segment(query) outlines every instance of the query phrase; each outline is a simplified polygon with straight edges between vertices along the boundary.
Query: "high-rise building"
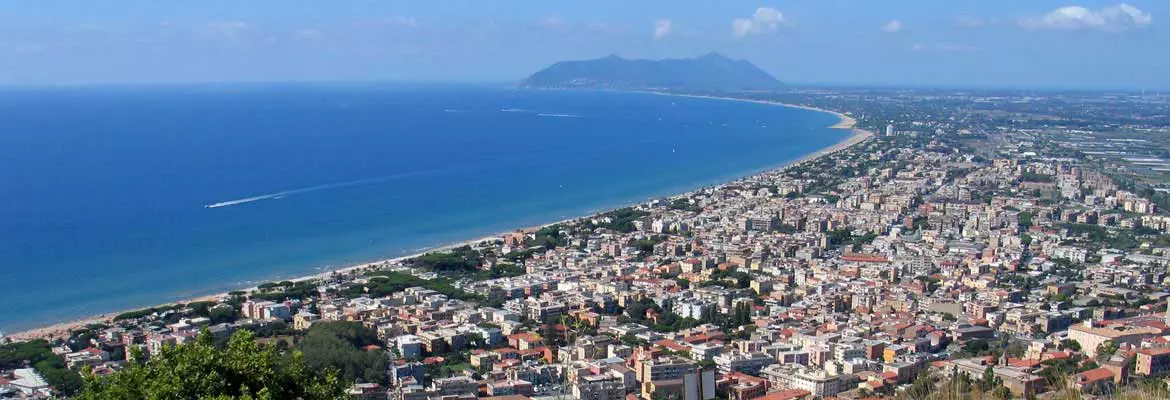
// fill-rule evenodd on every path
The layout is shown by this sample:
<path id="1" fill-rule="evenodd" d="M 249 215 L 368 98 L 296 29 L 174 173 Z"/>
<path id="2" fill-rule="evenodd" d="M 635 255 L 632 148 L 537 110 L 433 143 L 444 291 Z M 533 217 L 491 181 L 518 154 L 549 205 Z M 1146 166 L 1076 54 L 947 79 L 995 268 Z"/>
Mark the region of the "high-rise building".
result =
<path id="1" fill-rule="evenodd" d="M 888 124 L 885 131 L 885 135 L 888 136 L 895 136 L 895 126 L 892 124 Z"/>

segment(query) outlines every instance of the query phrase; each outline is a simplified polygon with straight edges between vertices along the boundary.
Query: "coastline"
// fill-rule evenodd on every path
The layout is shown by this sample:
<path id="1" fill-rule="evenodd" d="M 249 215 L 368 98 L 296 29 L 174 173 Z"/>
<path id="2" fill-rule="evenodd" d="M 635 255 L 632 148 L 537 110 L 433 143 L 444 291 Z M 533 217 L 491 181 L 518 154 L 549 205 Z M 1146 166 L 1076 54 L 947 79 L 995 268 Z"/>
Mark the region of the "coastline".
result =
<path id="1" fill-rule="evenodd" d="M 839 122 L 827 128 L 850 130 L 852 134 L 837 143 L 794 160 L 722 183 L 724 184 L 755 176 L 789 168 L 848 148 L 872 138 L 874 133 L 856 127 L 856 119 L 843 113 L 808 106 L 761 100 L 661 92 L 642 91 L 637 93 L 716 100 L 743 102 L 802 109 L 835 115 L 839 118 Z M 508 231 L 493 235 L 430 248 L 414 254 L 352 265 L 286 280 L 296 282 L 322 278 L 337 274 L 359 273 L 369 269 L 380 268 L 418 257 L 431 252 L 442 251 L 499 239 L 501 235 L 511 232 L 536 230 L 544 227 L 573 221 L 608 211 L 603 210 L 596 213 L 525 228 Z M 116 315 L 136 309 L 130 309 L 93 316 L 7 334 L 6 338 L 17 341 L 25 341 L 39 339 L 67 338 L 70 332 L 94 324 L 112 324 Z M 202 301 L 210 301 L 228 296 L 227 292 L 155 305 L 159 306 Z M 668 196 L 675 197 L 694 192 L 688 191 Z M 259 287 L 251 287 L 239 290 L 250 291 Z"/>

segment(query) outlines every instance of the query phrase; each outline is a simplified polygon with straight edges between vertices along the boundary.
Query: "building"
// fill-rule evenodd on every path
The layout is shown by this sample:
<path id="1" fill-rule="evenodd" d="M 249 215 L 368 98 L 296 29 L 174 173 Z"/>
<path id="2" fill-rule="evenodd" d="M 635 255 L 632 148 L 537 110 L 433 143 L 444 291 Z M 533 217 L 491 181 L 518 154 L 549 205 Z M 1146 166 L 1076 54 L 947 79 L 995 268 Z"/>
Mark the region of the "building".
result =
<path id="1" fill-rule="evenodd" d="M 362 400 L 368 400 L 385 399 L 387 396 L 387 390 L 377 383 L 357 383 L 350 387 L 347 392 L 351 399 Z"/>
<path id="2" fill-rule="evenodd" d="M 1112 393 L 1115 387 L 1113 372 L 1105 368 L 1095 369 L 1079 373 L 1070 377 L 1069 380 L 1070 386 L 1079 390 L 1084 393 Z"/>
<path id="3" fill-rule="evenodd" d="M 298 330 L 308 330 L 314 322 L 320 319 L 319 315 L 310 312 L 306 310 L 302 310 L 293 316 L 293 329 Z"/>
<path id="4" fill-rule="evenodd" d="M 995 337 L 995 330 L 984 326 L 966 326 L 954 330 L 953 334 L 956 340 L 961 342 L 976 339 L 990 339 Z"/>
<path id="5" fill-rule="evenodd" d="M 1082 324 L 1076 324 L 1068 329 L 1068 338 L 1078 343 L 1087 356 L 1095 357 L 1098 346 L 1107 341 L 1111 341 L 1119 345 L 1123 344 L 1138 345 L 1144 339 L 1161 335 L 1161 330 L 1153 327 L 1137 326 L 1132 326 L 1120 323 L 1103 326 L 1099 326 L 1091 320 L 1087 320 Z"/>
<path id="6" fill-rule="evenodd" d="M 812 393 L 806 390 L 798 389 L 787 389 L 768 394 L 759 400 L 804 400 L 812 397 Z"/>
<path id="7" fill-rule="evenodd" d="M 843 386 L 839 376 L 832 376 L 822 370 L 810 369 L 798 366 L 774 364 L 766 367 L 761 372 L 761 376 L 768 379 L 773 388 L 781 388 L 805 390 L 811 393 L 813 397 L 819 398 L 831 396 L 835 396 L 843 390 Z"/>
<path id="8" fill-rule="evenodd" d="M 401 357 L 408 359 L 413 359 L 420 358 L 423 353 L 423 344 L 422 339 L 414 335 L 403 335 L 396 338 L 395 342 Z"/>
<path id="9" fill-rule="evenodd" d="M 478 392 L 478 383 L 469 377 L 465 376 L 457 376 L 455 377 L 434 379 L 432 383 L 431 391 L 436 392 L 441 395 L 447 395 L 474 394 Z"/>
<path id="10" fill-rule="evenodd" d="M 30 396 L 39 393 L 43 393 L 47 394 L 50 389 L 49 383 L 32 368 L 27 368 L 23 369 L 15 369 L 12 373 L 14 379 L 8 382 L 8 387 L 21 393 Z"/>
<path id="11" fill-rule="evenodd" d="M 504 380 L 492 382 L 487 385 L 487 392 L 489 396 L 497 396 L 520 395 L 529 396 L 533 394 L 534 392 L 532 383 L 524 380 Z"/>
<path id="12" fill-rule="evenodd" d="M 1170 371 L 1170 348 L 1158 348 L 1156 349 L 1144 349 L 1137 352 L 1136 360 L 1135 373 L 1141 375 L 1159 375 Z"/>
<path id="13" fill-rule="evenodd" d="M 575 399 L 582 400 L 623 400 L 626 395 L 625 384 L 619 374 L 599 374 L 580 377 L 576 383 L 570 386 L 571 393 Z"/>
<path id="14" fill-rule="evenodd" d="M 281 303 L 277 303 L 270 301 L 249 301 L 244 302 L 241 306 L 241 313 L 245 318 L 261 320 L 273 319 L 290 320 L 292 319 L 291 311 L 288 305 Z"/>
<path id="15" fill-rule="evenodd" d="M 641 384 L 641 397 L 646 400 L 666 399 L 679 400 L 714 400 L 716 391 L 715 382 L 715 372 L 711 370 L 702 371 L 695 362 L 675 356 L 652 359 L 639 359 L 634 366 L 637 379 Z"/>
<path id="16" fill-rule="evenodd" d="M 1026 397 L 1033 395 L 1042 387 L 1043 378 L 1020 369 L 1006 366 L 992 366 L 993 375 L 1000 379 L 1003 385 L 1015 396 Z M 990 364 L 986 358 L 975 358 L 973 359 L 958 359 L 947 361 L 948 373 L 965 373 L 969 376 L 981 376 Z"/>
<path id="17" fill-rule="evenodd" d="M 78 369 L 84 366 L 96 366 L 110 360 L 110 354 L 103 350 L 91 347 L 77 352 L 65 354 L 64 359 L 68 368 L 73 369 Z"/>
<path id="18" fill-rule="evenodd" d="M 404 362 L 400 360 L 395 364 L 390 366 L 390 372 L 391 380 L 394 385 L 401 385 L 401 383 L 409 378 L 414 380 L 416 382 L 422 382 L 425 376 L 425 368 L 423 364 L 419 362 Z"/>
<path id="19" fill-rule="evenodd" d="M 726 391 L 730 400 L 749 400 L 759 398 L 766 395 L 769 387 L 769 382 L 765 379 L 740 373 L 732 373 L 734 374 L 724 375 L 720 383 L 722 385 L 726 380 Z"/>
<path id="20" fill-rule="evenodd" d="M 729 374 L 733 372 L 742 372 L 751 375 L 758 375 L 763 367 L 777 363 L 774 358 L 766 354 L 757 352 L 745 353 L 736 351 L 715 356 L 713 360 L 721 374 Z"/>

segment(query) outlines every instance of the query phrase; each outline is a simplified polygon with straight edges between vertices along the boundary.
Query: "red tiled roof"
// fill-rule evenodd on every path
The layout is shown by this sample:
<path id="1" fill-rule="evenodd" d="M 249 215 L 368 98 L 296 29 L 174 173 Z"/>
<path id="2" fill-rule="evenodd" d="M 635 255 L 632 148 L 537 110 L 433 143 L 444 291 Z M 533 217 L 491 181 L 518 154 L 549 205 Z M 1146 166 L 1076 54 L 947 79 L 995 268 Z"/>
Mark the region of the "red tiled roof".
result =
<path id="1" fill-rule="evenodd" d="M 1077 375 L 1077 381 L 1082 384 L 1095 382 L 1108 379 L 1112 379 L 1114 375 L 1113 372 L 1105 368 L 1099 368 L 1083 372 Z"/>
<path id="2" fill-rule="evenodd" d="M 1157 356 L 1161 355 L 1170 354 L 1170 348 L 1153 348 L 1151 349 L 1147 349 L 1139 350 L 1138 353 L 1150 356 Z"/>
<path id="3" fill-rule="evenodd" d="M 654 343 L 657 345 L 666 348 L 673 351 L 687 351 L 691 350 L 687 347 L 679 344 L 672 340 L 665 339 Z"/>
<path id="4" fill-rule="evenodd" d="M 1057 359 L 1061 359 L 1070 358 L 1070 353 L 1063 351 L 1057 351 L 1053 352 L 1042 353 L 1042 359 L 1046 360 Z"/>

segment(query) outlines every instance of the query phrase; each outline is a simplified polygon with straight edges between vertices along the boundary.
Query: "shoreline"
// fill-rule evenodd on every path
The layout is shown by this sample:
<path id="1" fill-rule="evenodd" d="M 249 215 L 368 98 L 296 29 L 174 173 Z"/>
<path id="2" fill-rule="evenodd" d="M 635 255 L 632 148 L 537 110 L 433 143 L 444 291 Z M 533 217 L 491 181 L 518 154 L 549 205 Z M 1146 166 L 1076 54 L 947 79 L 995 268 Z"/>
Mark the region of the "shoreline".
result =
<path id="1" fill-rule="evenodd" d="M 831 114 L 839 117 L 839 122 L 827 128 L 849 130 L 852 134 L 833 145 L 808 154 L 800 158 L 714 185 L 719 186 L 752 177 L 786 169 L 848 148 L 863 142 L 875 136 L 874 133 L 856 127 L 856 119 L 844 113 L 802 105 L 784 103 L 772 101 L 701 95 L 696 95 L 648 91 L 638 91 L 637 93 L 714 100 L 733 101 L 801 109 Z M 612 210 L 601 210 L 589 214 L 544 224 L 501 232 L 494 235 L 438 246 L 408 255 L 356 264 L 313 274 L 283 280 L 295 282 L 324 278 L 336 274 L 348 274 L 386 266 L 422 256 L 428 253 L 449 250 L 464 246 L 473 246 L 482 242 L 498 240 L 502 235 L 513 232 L 535 230 L 545 227 L 590 217 Z M 122 313 L 152 307 L 151 305 L 137 308 L 107 313 L 6 334 L 2 337 L 17 341 L 27 341 L 39 339 L 53 340 L 59 338 L 68 338 L 70 332 L 94 324 L 112 324 L 115 317 Z M 203 301 L 212 301 L 228 296 L 229 291 L 215 294 L 153 305 L 153 307 Z M 693 193 L 696 189 L 665 196 L 671 198 Z M 259 286 L 237 289 L 243 291 L 257 290 Z"/>

